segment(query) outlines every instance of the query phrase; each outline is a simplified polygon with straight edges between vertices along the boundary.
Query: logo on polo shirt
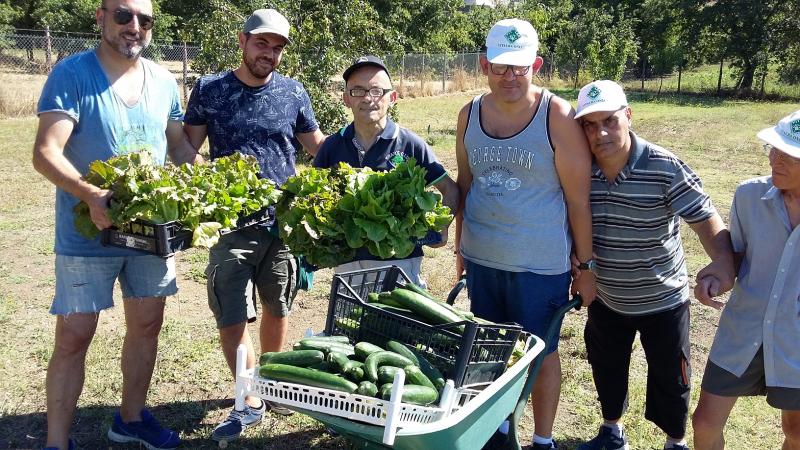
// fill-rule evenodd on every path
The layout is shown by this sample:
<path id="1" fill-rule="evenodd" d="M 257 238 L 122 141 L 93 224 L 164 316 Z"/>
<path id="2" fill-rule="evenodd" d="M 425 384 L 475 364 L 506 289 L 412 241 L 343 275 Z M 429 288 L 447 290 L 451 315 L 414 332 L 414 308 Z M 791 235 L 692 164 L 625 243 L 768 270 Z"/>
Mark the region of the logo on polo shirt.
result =
<path id="1" fill-rule="evenodd" d="M 791 132 L 794 134 L 800 134 L 800 118 L 796 120 L 791 122 L 790 124 L 791 128 Z"/>
<path id="2" fill-rule="evenodd" d="M 518 40 L 522 37 L 520 33 L 515 29 L 517 28 L 513 28 L 504 35 L 504 37 L 509 41 L 507 42 L 512 43 L 512 44 Z"/>
<path id="3" fill-rule="evenodd" d="M 592 99 L 596 99 L 601 93 L 601 92 L 596 86 L 592 86 L 592 87 L 588 93 L 586 95 Z"/>
<path id="4" fill-rule="evenodd" d="M 408 157 L 402 152 L 394 152 L 390 154 L 388 159 L 390 163 L 394 166 L 396 166 L 406 161 Z"/>

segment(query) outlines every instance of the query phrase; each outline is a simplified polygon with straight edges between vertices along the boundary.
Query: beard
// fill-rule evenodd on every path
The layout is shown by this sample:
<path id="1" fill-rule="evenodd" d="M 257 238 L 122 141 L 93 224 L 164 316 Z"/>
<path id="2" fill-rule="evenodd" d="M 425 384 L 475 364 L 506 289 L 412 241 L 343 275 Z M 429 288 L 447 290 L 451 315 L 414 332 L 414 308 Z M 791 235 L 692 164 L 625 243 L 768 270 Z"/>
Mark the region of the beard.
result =
<path id="1" fill-rule="evenodd" d="M 149 31 L 141 30 L 138 34 L 126 32 L 114 35 L 104 29 L 103 34 L 103 39 L 115 50 L 126 58 L 130 60 L 137 58 L 145 48 L 147 48 L 151 42 L 151 35 Z M 125 37 L 131 37 L 136 40 L 129 40 Z"/>
<path id="2" fill-rule="evenodd" d="M 272 72 L 277 64 L 277 63 L 274 59 L 250 57 L 249 53 L 245 52 L 243 54 L 243 61 L 246 67 L 252 76 L 258 79 L 266 79 Z"/>

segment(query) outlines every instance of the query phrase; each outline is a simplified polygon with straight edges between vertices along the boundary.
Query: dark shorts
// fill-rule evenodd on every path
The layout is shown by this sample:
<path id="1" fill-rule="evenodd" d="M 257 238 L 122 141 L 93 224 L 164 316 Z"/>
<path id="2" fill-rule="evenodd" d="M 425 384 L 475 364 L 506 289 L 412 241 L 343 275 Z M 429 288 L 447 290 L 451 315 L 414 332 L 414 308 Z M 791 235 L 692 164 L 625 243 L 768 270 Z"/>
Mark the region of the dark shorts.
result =
<path id="1" fill-rule="evenodd" d="M 216 319 L 218 329 L 247 321 L 252 322 L 257 318 L 253 291 L 257 291 L 262 304 L 266 311 L 274 317 L 284 317 L 288 315 L 294 298 L 297 293 L 297 261 L 280 239 L 270 234 L 266 229 L 258 227 L 247 227 L 222 236 L 217 244 L 210 249 L 208 265 L 206 269 L 208 298 L 209 306 Z"/>
<path id="2" fill-rule="evenodd" d="M 542 339 L 556 311 L 568 301 L 571 276 L 569 272 L 557 275 L 542 275 L 529 272 L 514 272 L 490 268 L 466 260 L 466 266 L 468 295 L 471 303 L 471 311 L 478 317 L 498 323 L 513 322 L 520 324 L 524 329 Z M 557 332 L 549 343 L 546 351 L 547 355 L 558 349 L 559 336 Z M 563 317 L 558 317 L 558 327 L 560 328 Z"/>
<path id="3" fill-rule="evenodd" d="M 756 396 L 766 396 L 767 403 L 772 407 L 783 410 L 800 410 L 800 389 L 766 386 L 764 367 L 763 348 L 760 348 L 743 374 L 739 377 L 713 363 L 709 358 L 702 381 L 702 389 L 712 394 L 725 397 Z"/>

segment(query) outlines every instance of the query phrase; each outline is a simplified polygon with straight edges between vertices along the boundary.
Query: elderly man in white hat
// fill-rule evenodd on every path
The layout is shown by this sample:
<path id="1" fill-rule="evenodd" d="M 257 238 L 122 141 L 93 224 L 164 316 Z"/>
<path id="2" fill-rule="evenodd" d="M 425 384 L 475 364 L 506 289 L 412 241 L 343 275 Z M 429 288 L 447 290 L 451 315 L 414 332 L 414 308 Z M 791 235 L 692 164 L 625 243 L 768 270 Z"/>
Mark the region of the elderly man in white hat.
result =
<path id="1" fill-rule="evenodd" d="M 664 449 L 688 449 L 685 439 L 690 394 L 689 279 L 679 232 L 681 219 L 688 223 L 700 240 L 718 272 L 730 286 L 733 276 L 729 235 L 721 218 L 703 189 L 699 177 L 674 154 L 645 140 L 631 131 L 632 112 L 623 89 L 614 81 L 600 80 L 585 85 L 579 92 L 576 118 L 581 125 L 594 157 L 591 179 L 591 202 L 597 290 L 597 301 L 589 306 L 584 338 L 604 421 L 596 437 L 578 447 L 582 450 L 628 450 L 629 444 L 622 428 L 621 419 L 627 407 L 628 378 L 632 346 L 638 331 L 648 366 L 645 416 L 666 434 Z"/>
<path id="2" fill-rule="evenodd" d="M 277 71 L 289 38 L 290 25 L 286 18 L 274 9 L 259 9 L 247 18 L 238 38 L 243 58 L 238 68 L 201 78 L 193 89 L 185 113 L 184 129 L 194 147 L 199 148 L 208 137 L 211 159 L 239 152 L 257 157 L 263 179 L 268 178 L 280 185 L 295 173 L 295 138 L 311 155 L 315 154 L 324 137 L 316 120 L 309 96 L 303 85 Z M 215 317 L 223 352 L 233 375 L 235 368 L 237 346 L 243 344 L 248 348 L 247 368 L 253 367 L 256 360 L 252 343 L 247 328 L 256 319 L 255 292 L 262 303 L 259 335 L 262 352 L 281 350 L 285 341 L 289 314 L 298 286 L 296 274 L 297 261 L 279 237 L 271 214 L 266 222 L 245 227 L 224 235 L 210 251 L 207 272 L 208 305 Z M 286 415 L 292 412 L 278 405 L 266 403 L 255 397 L 247 397 L 244 411 L 233 409 L 227 419 L 214 430 L 212 439 L 222 441 L 235 439 L 247 428 L 258 423 L 268 407 L 274 413 Z"/>
<path id="3" fill-rule="evenodd" d="M 517 19 L 503 19 L 494 24 L 486 39 L 486 53 L 479 61 L 491 92 L 476 97 L 461 109 L 458 118 L 456 144 L 459 185 L 462 201 L 456 221 L 457 276 L 465 270 L 472 311 L 478 316 L 497 322 L 517 322 L 526 330 L 542 337 L 550 322 L 562 318 L 554 316 L 555 311 L 568 301 L 570 291 L 581 294 L 587 305 L 595 296 L 594 276 L 588 270 L 592 256 L 591 216 L 589 206 L 589 175 L 591 155 L 573 115 L 574 111 L 567 101 L 534 84 L 533 77 L 543 64 L 538 54 L 538 35 L 530 23 Z M 545 351 L 546 356 L 533 389 L 534 431 L 533 450 L 557 448 L 551 437 L 560 392 L 561 371 L 556 338 Z M 574 252 L 588 272 L 573 283 L 570 273 L 570 252 Z"/>
<path id="4" fill-rule="evenodd" d="M 800 209 L 800 110 L 784 118 L 775 126 L 760 131 L 756 136 L 765 143 L 772 175 L 748 180 L 740 184 L 735 193 L 730 214 L 730 230 L 738 275 L 727 305 L 711 299 L 727 290 L 720 286 L 715 268 L 705 268 L 699 273 L 695 294 L 700 300 L 719 308 L 724 307 L 703 378 L 699 404 L 693 416 L 695 450 L 722 450 L 725 445 L 723 430 L 730 412 L 739 396 L 765 395 L 768 404 L 781 410 L 784 437 L 783 450 L 800 450 L 800 328 Z"/>

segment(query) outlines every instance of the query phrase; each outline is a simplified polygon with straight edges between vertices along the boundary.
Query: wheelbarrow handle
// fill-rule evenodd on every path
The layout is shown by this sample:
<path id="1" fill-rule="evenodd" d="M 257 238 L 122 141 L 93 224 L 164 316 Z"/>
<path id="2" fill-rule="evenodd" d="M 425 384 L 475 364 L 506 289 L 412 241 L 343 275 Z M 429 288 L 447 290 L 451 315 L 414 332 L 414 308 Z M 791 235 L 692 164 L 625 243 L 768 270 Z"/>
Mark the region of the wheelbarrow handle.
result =
<path id="1" fill-rule="evenodd" d="M 447 304 L 453 305 L 456 298 L 466 285 L 466 276 L 462 275 L 459 280 L 451 290 L 446 300 Z"/>
<path id="2" fill-rule="evenodd" d="M 513 412 L 509 418 L 510 424 L 508 438 L 511 448 L 520 449 L 519 441 L 517 436 L 518 424 L 522 416 L 540 368 L 546 355 L 546 351 L 550 343 L 556 336 L 560 329 L 561 320 L 572 309 L 579 310 L 582 304 L 582 298 L 579 294 L 575 294 L 567 303 L 562 306 L 554 313 L 547 330 L 543 338 L 545 346 L 541 353 L 534 359 L 517 404 Z"/>

